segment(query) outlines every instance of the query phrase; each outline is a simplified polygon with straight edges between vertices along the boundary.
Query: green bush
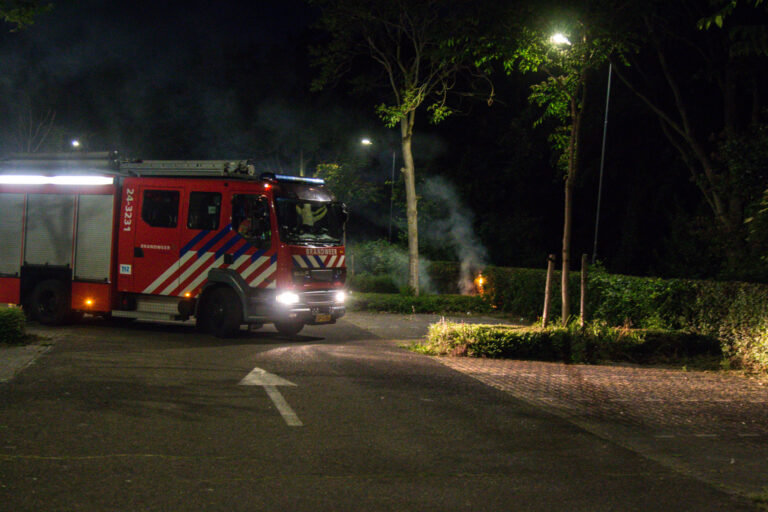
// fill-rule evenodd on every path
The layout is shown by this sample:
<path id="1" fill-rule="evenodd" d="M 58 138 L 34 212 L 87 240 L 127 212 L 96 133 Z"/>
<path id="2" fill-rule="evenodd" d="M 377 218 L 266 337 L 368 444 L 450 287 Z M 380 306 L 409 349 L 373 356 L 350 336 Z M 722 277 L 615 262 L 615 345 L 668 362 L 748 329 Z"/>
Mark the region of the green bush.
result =
<path id="1" fill-rule="evenodd" d="M 717 327 L 716 333 L 723 342 L 723 350 L 729 361 L 735 367 L 753 371 L 768 371 L 768 287 L 743 284 L 733 289 L 735 293 L 729 297 L 730 301 L 727 307 L 727 312 L 718 324 L 701 325 L 713 333 Z"/>
<path id="2" fill-rule="evenodd" d="M 459 287 L 460 271 L 459 262 L 444 262 L 438 261 L 436 262 L 431 262 L 427 265 L 427 269 L 430 281 L 436 293 L 447 294 L 456 294 L 460 293 Z"/>
<path id="3" fill-rule="evenodd" d="M 347 251 L 348 255 L 346 261 L 351 277 L 350 281 L 352 289 L 359 285 L 359 291 L 385 291 L 380 288 L 376 290 L 365 287 L 372 283 L 366 282 L 358 282 L 355 276 L 360 275 L 374 276 L 383 280 L 372 284 L 376 287 L 384 286 L 389 287 L 388 281 L 394 284 L 395 292 L 407 286 L 409 272 L 408 267 L 409 262 L 407 250 L 396 245 L 391 244 L 384 240 L 378 240 L 350 245 Z M 420 290 L 433 293 L 434 289 L 429 276 L 427 260 L 421 259 L 419 263 L 419 270 Z"/>
<path id="4" fill-rule="evenodd" d="M 508 326 L 470 324 L 441 321 L 430 326 L 426 341 L 415 346 L 418 351 L 434 355 L 448 355 L 478 357 L 535 359 L 544 360 L 562 360 L 566 351 L 562 345 L 564 338 L 559 331 L 553 329 L 527 328 Z"/>
<path id="5" fill-rule="evenodd" d="M 488 313 L 492 308 L 478 296 L 446 295 L 423 295 L 417 296 L 398 294 L 352 293 L 348 301 L 348 308 L 353 311 L 377 311 L 409 314 L 410 313 L 428 313 L 432 314 L 451 313 Z"/>
<path id="6" fill-rule="evenodd" d="M 679 330 L 719 340 L 721 351 L 730 367 L 768 373 L 768 285 L 760 284 L 635 277 L 609 274 L 599 269 L 591 269 L 588 275 L 587 318 L 593 321 L 602 321 L 614 326 L 621 326 L 659 331 Z M 545 270 L 497 268 L 489 267 L 484 272 L 488 278 L 487 294 L 483 297 L 498 310 L 532 319 L 541 316 L 546 275 Z M 556 271 L 552 281 L 552 318 L 560 318 L 560 273 Z M 580 273 L 572 272 L 570 284 L 572 311 L 574 315 L 578 314 Z"/>
<path id="7" fill-rule="evenodd" d="M 546 272 L 534 269 L 519 269 L 495 267 L 488 267 L 482 271 L 487 280 L 484 297 L 497 310 L 532 320 L 542 315 L 544 292 L 546 281 Z M 559 297 L 560 291 L 560 280 L 559 273 L 553 277 L 553 287 L 552 294 L 553 298 Z M 552 317 L 560 316 L 560 299 L 553 301 Z"/>
<path id="8" fill-rule="evenodd" d="M 526 327 L 468 324 L 442 321 L 431 325 L 425 341 L 414 346 L 415 350 L 428 354 L 478 357 L 528 359 L 550 361 L 558 360 L 577 363 L 592 363 L 605 360 L 641 363 L 674 363 L 701 356 L 717 357 L 721 355 L 717 341 L 710 337 L 692 333 L 636 330 L 610 327 L 603 322 L 597 322 L 581 328 L 574 324 L 568 326 Z"/>
<path id="9" fill-rule="evenodd" d="M 6 308 L 0 310 L 0 343 L 11 344 L 16 344 L 21 343 L 26 339 L 25 326 L 25 317 L 23 311 L 19 308 Z"/>
<path id="10" fill-rule="evenodd" d="M 768 372 L 768 285 L 758 284 L 635 277 L 609 274 L 598 268 L 589 268 L 586 318 L 592 321 L 602 321 L 610 325 L 654 331 L 682 330 L 697 335 L 716 337 L 719 341 L 722 352 L 731 366 L 748 370 Z M 489 266 L 482 270 L 487 279 L 486 291 L 482 298 L 486 303 L 485 310 L 502 312 L 533 321 L 542 315 L 546 274 L 544 269 L 501 268 Z M 407 271 L 407 254 L 383 241 L 357 246 L 355 269 L 372 277 L 362 277 L 352 288 L 362 291 L 395 291 L 402 288 Z M 421 271 L 432 288 L 442 293 L 456 293 L 458 285 L 459 262 L 432 262 L 426 266 L 427 272 Z M 402 299 L 392 299 L 391 303 L 378 298 L 371 306 L 385 310 L 407 312 L 427 310 L 440 313 L 439 306 L 450 306 L 452 311 L 481 311 L 480 306 L 460 307 L 456 304 L 437 304 L 429 298 L 425 305 L 405 304 Z M 551 318 L 558 319 L 561 313 L 560 271 L 553 274 Z M 570 274 L 570 294 L 572 315 L 579 315 L 580 274 L 576 271 Z"/>

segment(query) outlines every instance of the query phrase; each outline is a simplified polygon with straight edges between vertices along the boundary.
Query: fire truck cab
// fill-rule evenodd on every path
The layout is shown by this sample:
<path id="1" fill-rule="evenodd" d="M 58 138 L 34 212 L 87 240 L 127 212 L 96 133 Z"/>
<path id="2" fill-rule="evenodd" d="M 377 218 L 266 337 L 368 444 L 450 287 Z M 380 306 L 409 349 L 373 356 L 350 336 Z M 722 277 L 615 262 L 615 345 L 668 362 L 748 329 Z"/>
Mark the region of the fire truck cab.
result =
<path id="1" fill-rule="evenodd" d="M 22 305 L 36 320 L 48 324 L 59 324 L 84 313 L 150 320 L 192 320 L 203 330 L 221 337 L 235 336 L 243 323 L 255 327 L 271 322 L 284 335 L 295 335 L 307 324 L 331 324 L 344 314 L 346 269 L 343 240 L 346 211 L 319 179 L 267 174 L 255 177 L 252 165 L 245 161 L 121 161 L 115 153 L 88 154 L 18 155 L 0 163 L 0 276 L 0 302 Z"/>

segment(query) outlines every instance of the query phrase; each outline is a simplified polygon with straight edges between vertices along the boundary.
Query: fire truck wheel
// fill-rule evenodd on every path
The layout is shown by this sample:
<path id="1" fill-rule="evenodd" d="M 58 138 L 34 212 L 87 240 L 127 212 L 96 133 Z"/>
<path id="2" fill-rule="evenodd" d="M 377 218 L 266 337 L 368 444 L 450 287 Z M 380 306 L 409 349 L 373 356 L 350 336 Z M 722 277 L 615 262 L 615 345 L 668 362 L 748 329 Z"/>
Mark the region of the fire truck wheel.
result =
<path id="1" fill-rule="evenodd" d="M 30 302 L 33 317 L 42 324 L 51 325 L 63 324 L 70 311 L 69 306 L 69 291 L 64 282 L 57 280 L 46 280 L 37 284 L 32 293 Z"/>
<path id="2" fill-rule="evenodd" d="M 222 287 L 214 290 L 206 297 L 201 307 L 201 319 L 200 327 L 211 334 L 222 338 L 226 338 L 235 336 L 239 330 L 240 325 L 242 321 L 242 307 L 239 299 L 235 291 L 227 287 Z"/>
<path id="3" fill-rule="evenodd" d="M 300 322 L 292 322 L 289 321 L 285 322 L 275 322 L 274 324 L 277 331 L 284 336 L 288 337 L 292 337 L 298 334 L 303 328 L 304 324 Z"/>

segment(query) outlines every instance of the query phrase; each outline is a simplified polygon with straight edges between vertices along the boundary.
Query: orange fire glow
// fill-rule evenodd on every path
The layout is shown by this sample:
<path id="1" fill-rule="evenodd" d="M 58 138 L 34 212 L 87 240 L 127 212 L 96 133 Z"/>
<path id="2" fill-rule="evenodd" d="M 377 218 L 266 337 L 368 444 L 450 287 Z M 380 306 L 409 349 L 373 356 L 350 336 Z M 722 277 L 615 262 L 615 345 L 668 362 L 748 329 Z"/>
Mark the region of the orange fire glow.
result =
<path id="1" fill-rule="evenodd" d="M 484 292 L 484 287 L 486 283 L 486 278 L 481 274 L 483 273 L 479 273 L 475 279 L 474 281 L 475 287 L 478 293 L 482 295 Z"/>

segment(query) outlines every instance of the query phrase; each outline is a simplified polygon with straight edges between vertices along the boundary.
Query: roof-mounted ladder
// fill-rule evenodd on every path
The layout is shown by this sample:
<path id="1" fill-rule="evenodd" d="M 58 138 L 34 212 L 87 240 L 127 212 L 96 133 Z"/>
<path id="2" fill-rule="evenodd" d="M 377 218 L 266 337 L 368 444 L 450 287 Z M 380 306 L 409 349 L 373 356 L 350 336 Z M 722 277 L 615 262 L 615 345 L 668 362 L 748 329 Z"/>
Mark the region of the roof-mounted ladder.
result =
<path id="1" fill-rule="evenodd" d="M 142 161 L 120 162 L 119 167 L 121 172 L 136 176 L 186 176 L 190 177 L 221 176 L 239 178 L 255 178 L 255 167 L 247 161 L 213 160 L 192 161 L 188 160 L 144 160 Z"/>

